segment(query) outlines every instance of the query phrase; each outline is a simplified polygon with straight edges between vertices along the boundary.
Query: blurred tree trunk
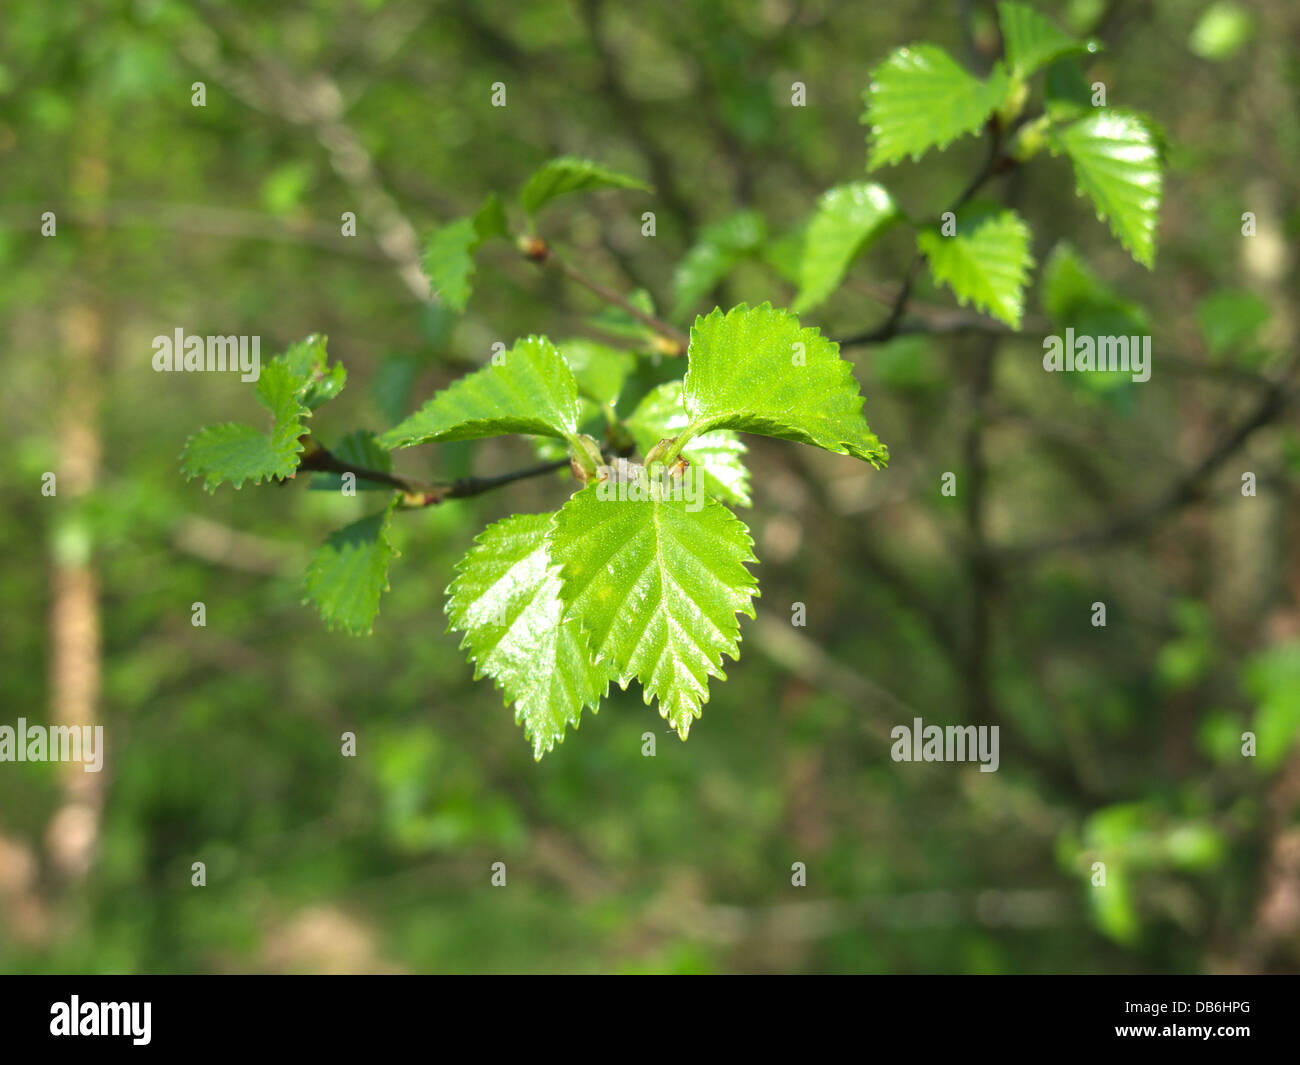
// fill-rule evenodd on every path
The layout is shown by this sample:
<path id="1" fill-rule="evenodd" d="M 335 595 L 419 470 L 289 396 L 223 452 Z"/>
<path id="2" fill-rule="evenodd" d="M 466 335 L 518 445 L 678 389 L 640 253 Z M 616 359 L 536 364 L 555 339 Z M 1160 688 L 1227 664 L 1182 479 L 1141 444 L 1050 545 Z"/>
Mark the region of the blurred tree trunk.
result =
<path id="1" fill-rule="evenodd" d="M 102 682 L 99 583 L 94 556 L 93 531 L 84 509 L 97 483 L 102 447 L 99 410 L 103 373 L 110 345 L 108 310 L 102 288 L 108 252 L 102 225 L 96 224 L 84 232 L 83 273 L 70 284 L 71 303 L 65 307 L 59 326 L 61 358 L 57 420 L 57 496 L 60 508 L 52 545 L 50 636 L 50 724 L 80 729 L 98 724 Z M 46 833 L 46 845 L 53 868 L 69 881 L 83 878 L 91 867 L 98 838 L 103 799 L 103 772 L 87 772 L 80 761 L 61 764 L 61 800 Z M 72 197 L 82 206 L 99 209 L 108 199 L 107 123 L 103 107 L 85 106 L 78 142 L 74 145 L 71 181 Z"/>
<path id="2" fill-rule="evenodd" d="M 1241 238 L 1240 270 L 1243 287 L 1266 297 L 1272 312 L 1266 335 L 1272 346 L 1286 353 L 1295 351 L 1296 259 L 1288 243 L 1286 219 L 1298 208 L 1294 182 L 1284 179 L 1293 169 L 1293 160 L 1277 147 L 1276 115 L 1294 105 L 1286 77 L 1292 44 L 1300 30 L 1300 10 L 1289 4 L 1261 5 L 1258 53 L 1247 88 L 1250 106 L 1242 111 L 1249 130 L 1248 141 L 1258 153 L 1258 175 L 1245 189 L 1241 209 L 1256 214 L 1256 236 Z M 1300 617 L 1294 598 L 1288 596 L 1286 576 L 1298 563 L 1287 527 L 1288 488 L 1276 475 L 1283 467 L 1282 438 L 1271 432 L 1254 438 L 1235 471 L 1256 473 L 1256 498 L 1238 496 L 1223 512 L 1219 521 L 1220 573 L 1231 576 L 1216 590 L 1227 618 L 1264 644 L 1295 638 Z M 1263 857 L 1254 912 L 1235 961 L 1237 971 L 1293 971 L 1300 946 L 1300 830 L 1294 822 L 1300 807 L 1300 754 L 1293 754 L 1271 783 L 1263 828 Z"/>
<path id="3" fill-rule="evenodd" d="M 1300 21 L 1292 5 L 1268 5 L 1260 9 L 1262 22 L 1258 55 L 1243 91 L 1250 105 L 1241 112 L 1250 134 L 1245 140 L 1259 153 L 1258 176 L 1244 189 L 1240 209 L 1256 215 L 1256 236 L 1241 236 L 1239 260 L 1242 288 L 1263 295 L 1273 311 L 1268 333 L 1282 351 L 1290 351 L 1293 341 L 1294 258 L 1285 239 L 1287 213 L 1295 208 L 1294 193 L 1283 182 L 1292 162 L 1276 148 L 1276 114 L 1290 106 L 1290 94 L 1285 78 L 1288 62 L 1288 44 L 1300 30 Z M 1278 605 L 1285 559 L 1284 498 L 1270 475 L 1281 467 L 1281 439 L 1272 432 L 1252 438 L 1238 463 L 1230 464 L 1233 476 L 1226 488 L 1236 496 L 1222 511 L 1215 524 L 1219 581 L 1215 597 L 1224 617 L 1246 632 L 1256 631 L 1265 614 Z M 1241 473 L 1254 472 L 1257 482 L 1256 497 L 1241 497 Z"/>

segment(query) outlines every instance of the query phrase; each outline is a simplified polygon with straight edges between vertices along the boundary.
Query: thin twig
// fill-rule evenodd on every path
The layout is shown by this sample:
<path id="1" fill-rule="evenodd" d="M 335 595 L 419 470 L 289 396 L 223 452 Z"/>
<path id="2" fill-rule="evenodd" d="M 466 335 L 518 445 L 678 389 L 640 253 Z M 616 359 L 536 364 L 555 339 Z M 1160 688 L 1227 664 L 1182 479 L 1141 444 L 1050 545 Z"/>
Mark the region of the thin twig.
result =
<path id="1" fill-rule="evenodd" d="M 438 499 L 431 502 L 439 502 L 445 499 L 473 497 L 518 481 L 548 474 L 570 466 L 570 459 L 566 458 L 552 460 L 491 477 L 470 477 L 458 479 L 450 484 Z"/>
<path id="2" fill-rule="evenodd" d="M 664 355 L 679 356 L 685 354 L 689 341 L 687 334 L 664 320 L 639 308 L 619 292 L 589 277 L 579 269 L 560 257 L 544 242 L 537 238 L 528 238 L 523 249 L 525 257 L 540 265 L 548 265 L 557 270 L 569 279 L 587 289 L 608 304 L 617 307 L 654 331 L 666 342 L 659 349 Z"/>
<path id="3" fill-rule="evenodd" d="M 389 486 L 404 493 L 403 506 L 409 509 L 438 504 L 445 500 L 472 497 L 515 482 L 553 472 L 569 465 L 569 458 L 553 460 L 490 477 L 468 477 L 449 482 L 431 483 L 357 465 L 338 458 L 323 447 L 304 455 L 299 468 L 310 472 L 351 473 L 358 479 Z"/>
<path id="4" fill-rule="evenodd" d="M 913 257 L 885 322 L 873 329 L 838 340 L 841 347 L 880 343 L 900 334 L 902 330 L 902 320 L 926 256 L 919 250 Z M 990 120 L 988 127 L 990 139 L 989 150 L 984 165 L 972 178 L 944 213 L 956 213 L 994 176 L 1003 172 L 1016 163 L 1001 155 L 1002 131 L 996 117 Z M 924 332 L 924 329 L 908 328 L 908 332 Z"/>
<path id="5" fill-rule="evenodd" d="M 1110 521 L 1077 533 L 1047 538 L 1037 541 L 990 546 L 986 550 L 1006 562 L 1024 563 L 1053 552 L 1092 546 L 1105 546 L 1151 530 L 1165 519 L 1203 496 L 1209 477 L 1241 448 L 1255 432 L 1275 422 L 1294 400 L 1294 393 L 1280 380 L 1264 393 L 1246 418 L 1222 437 L 1193 467 L 1178 477 L 1149 503 L 1135 508 Z"/>

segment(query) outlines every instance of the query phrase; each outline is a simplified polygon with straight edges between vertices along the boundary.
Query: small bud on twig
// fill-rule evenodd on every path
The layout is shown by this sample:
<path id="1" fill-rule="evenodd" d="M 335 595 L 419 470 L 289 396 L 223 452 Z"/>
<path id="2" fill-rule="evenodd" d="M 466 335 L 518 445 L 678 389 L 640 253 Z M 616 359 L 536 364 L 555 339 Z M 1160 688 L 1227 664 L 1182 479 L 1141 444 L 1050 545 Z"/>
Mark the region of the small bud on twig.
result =
<path id="1" fill-rule="evenodd" d="M 524 257 L 533 262 L 538 263 L 544 262 L 549 254 L 549 248 L 541 238 L 530 235 L 519 236 L 517 243 L 517 247 Z"/>

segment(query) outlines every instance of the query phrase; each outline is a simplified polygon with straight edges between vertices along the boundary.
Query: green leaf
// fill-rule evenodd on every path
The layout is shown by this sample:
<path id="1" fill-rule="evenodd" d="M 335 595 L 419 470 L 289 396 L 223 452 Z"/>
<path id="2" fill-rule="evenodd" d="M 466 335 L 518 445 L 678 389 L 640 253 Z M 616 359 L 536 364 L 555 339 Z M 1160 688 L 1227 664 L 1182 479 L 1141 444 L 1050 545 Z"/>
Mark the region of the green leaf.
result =
<path id="1" fill-rule="evenodd" d="M 299 396 L 304 386 L 303 378 L 296 376 L 285 361 L 277 359 L 262 368 L 254 390 L 256 399 L 271 413 L 275 426 L 273 436 L 278 443 L 296 439 L 303 430 L 301 421 L 309 412 Z"/>
<path id="2" fill-rule="evenodd" d="M 978 130 L 1005 99 L 1011 82 L 1004 67 L 998 63 L 985 83 L 959 66 L 941 47 L 919 44 L 894 50 L 872 73 L 870 87 L 863 93 L 867 110 L 861 120 L 871 128 L 873 142 L 869 170 L 898 162 L 908 156 L 917 159 L 932 147 L 944 148 L 959 136 Z"/>
<path id="3" fill-rule="evenodd" d="M 380 597 L 388 587 L 388 565 L 396 553 L 389 543 L 388 532 L 390 518 L 397 501 L 396 496 L 385 509 L 351 524 L 333 533 L 313 555 L 305 576 L 305 602 L 312 602 L 331 629 L 339 627 L 354 635 L 369 633 L 378 610 Z"/>
<path id="4" fill-rule="evenodd" d="M 225 423 L 204 428 L 188 440 L 182 455 L 182 471 L 188 480 L 198 476 L 204 477 L 206 490 L 213 491 L 221 483 L 230 483 L 238 490 L 247 479 L 255 483 L 292 476 L 298 465 L 301 448 L 296 439 L 287 445 L 282 440 L 278 445 L 265 433 L 252 426 L 235 423 Z"/>
<path id="5" fill-rule="evenodd" d="M 899 335 L 873 348 L 870 365 L 873 378 L 886 388 L 901 392 L 935 390 L 946 386 L 948 379 L 936 360 L 931 337 L 924 334 L 915 333 Z"/>
<path id="6" fill-rule="evenodd" d="M 838 346 L 814 328 L 802 328 L 794 315 L 765 303 L 754 309 L 742 304 L 724 313 L 719 309 L 695 320 L 688 349 L 689 367 L 684 381 L 683 402 L 690 418 L 689 435 L 727 428 L 800 442 L 860 458 L 879 467 L 887 461 L 887 451 L 870 430 L 862 414 L 862 399 L 849 363 L 840 358 Z"/>
<path id="7" fill-rule="evenodd" d="M 1145 310 L 1139 305 L 1120 296 L 1094 276 L 1070 244 L 1061 241 L 1053 250 L 1042 273 L 1041 297 L 1044 310 L 1060 327 L 1073 327 L 1079 335 L 1106 336 L 1141 334 L 1147 332 L 1148 320 Z"/>
<path id="8" fill-rule="evenodd" d="M 1067 324 L 1080 308 L 1115 299 L 1114 293 L 1099 281 L 1071 244 L 1063 240 L 1054 247 L 1044 267 L 1040 292 L 1043 310 L 1058 323 Z"/>
<path id="9" fill-rule="evenodd" d="M 558 513 L 550 542 L 552 559 L 561 566 L 561 594 L 567 613 L 583 626 L 599 659 L 612 661 L 622 688 L 635 678 L 641 681 L 646 704 L 657 697 L 660 712 L 684 739 L 708 696 L 708 676 L 723 678 L 722 654 L 739 657 L 739 612 L 755 617 L 752 598 L 757 595 L 757 583 L 744 564 L 755 561 L 747 527 L 722 504 L 710 499 L 701 506 L 651 490 L 651 498 L 602 498 L 607 485 L 591 485 L 574 495 Z"/>
<path id="10" fill-rule="evenodd" d="M 346 369 L 342 363 L 327 365 L 327 337 L 317 334 L 312 334 L 303 340 L 291 345 L 284 354 L 274 359 L 270 365 L 282 363 L 296 382 L 296 389 L 302 404 L 313 411 L 340 393 L 346 382 Z"/>
<path id="11" fill-rule="evenodd" d="M 1108 221 L 1112 232 L 1137 261 L 1150 268 L 1154 258 L 1154 240 L 1162 183 L 1157 142 L 1148 126 L 1135 115 L 1103 109 L 1054 133 L 1051 139 L 1054 153 L 1066 152 L 1072 163 L 1079 193 L 1087 195 L 1093 202 L 1099 219 Z"/>
<path id="12" fill-rule="evenodd" d="M 1059 58 L 1048 65 L 1045 76 L 1044 95 L 1044 108 L 1051 121 L 1064 121 L 1078 117 L 1092 110 L 1092 91 L 1078 57 L 1070 55 Z"/>
<path id="13" fill-rule="evenodd" d="M 475 270 L 475 253 L 486 239 L 507 236 L 507 222 L 503 206 L 497 194 L 490 194 L 473 217 L 460 218 L 434 230 L 426 241 L 422 266 L 442 304 L 456 313 L 464 310 L 472 293 L 471 277 Z"/>
<path id="14" fill-rule="evenodd" d="M 469 650 L 477 677 L 491 676 L 532 741 L 536 759 L 563 741 L 565 726 L 579 727 L 581 711 L 588 706 L 595 712 L 612 676 L 608 663 L 596 664 L 587 636 L 575 618 L 564 619 L 558 567 L 550 562 L 547 537 L 556 515 L 515 515 L 487 527 L 458 566 L 446 606 L 452 630 L 465 633 L 460 648 Z"/>
<path id="15" fill-rule="evenodd" d="M 420 370 L 420 361 L 414 356 L 399 354 L 385 356 L 378 366 L 371 382 L 371 398 L 386 424 L 394 424 L 402 419 L 409 409 L 416 378 Z"/>
<path id="16" fill-rule="evenodd" d="M 1194 822 L 1187 822 L 1170 827 L 1161 841 L 1161 855 L 1168 864 L 1175 868 L 1191 872 L 1198 872 L 1213 869 L 1221 865 L 1227 849 L 1222 835 L 1213 827 L 1207 824 Z"/>
<path id="17" fill-rule="evenodd" d="M 1196 315 L 1200 329 L 1211 354 L 1218 357 L 1252 343 L 1259 331 L 1271 318 L 1271 309 L 1267 301 L 1256 294 L 1244 291 L 1222 290 L 1205 297 L 1197 306 Z"/>
<path id="18" fill-rule="evenodd" d="M 802 265 L 806 244 L 805 237 L 807 227 L 806 223 L 767 241 L 759 252 L 761 260 L 775 271 L 783 279 L 797 287 L 801 282 L 802 274 Z"/>
<path id="19" fill-rule="evenodd" d="M 494 358 L 493 363 L 464 377 L 437 394 L 420 409 L 379 438 L 380 445 L 390 450 L 435 441 L 463 440 L 514 433 L 572 439 L 577 433 L 579 414 L 577 388 L 573 374 L 554 345 L 544 337 L 532 336 L 517 342 L 508 352 Z"/>
<path id="20" fill-rule="evenodd" d="M 619 188 L 649 191 L 649 187 L 635 178 L 607 169 L 592 161 L 573 157 L 560 157 L 547 162 L 529 178 L 520 193 L 520 203 L 529 215 L 534 215 L 547 203 L 559 196 L 579 191 L 600 188 Z"/>
<path id="21" fill-rule="evenodd" d="M 1062 56 L 1081 51 L 1096 51 L 1095 43 L 1083 42 L 1062 32 L 1049 20 L 1024 4 L 1003 2 L 998 4 L 998 14 L 1008 63 L 1014 76 L 1023 79 L 1031 75 L 1041 67 Z"/>
<path id="22" fill-rule="evenodd" d="M 1111 860 L 1107 866 L 1107 879 L 1104 889 L 1093 889 L 1088 892 L 1089 907 L 1100 930 L 1117 943 L 1130 946 L 1137 941 L 1141 928 L 1141 920 L 1137 910 L 1132 873 L 1126 864 Z"/>
<path id="23" fill-rule="evenodd" d="M 378 444 L 376 434 L 369 430 L 361 429 L 346 436 L 329 451 L 337 458 L 355 466 L 382 472 L 392 472 L 392 458 L 390 453 Z M 342 491 L 342 474 L 312 471 L 309 490 Z M 355 483 L 356 491 L 393 491 L 392 486 L 358 477 Z"/>
<path id="24" fill-rule="evenodd" d="M 463 311 L 473 290 L 470 279 L 475 269 L 474 252 L 481 241 L 472 218 L 462 218 L 434 230 L 426 243 L 423 260 L 423 268 L 430 280 L 440 301 L 446 306 L 456 311 Z"/>
<path id="25" fill-rule="evenodd" d="M 606 306 L 590 316 L 588 320 L 592 326 L 605 333 L 640 340 L 648 340 L 657 335 L 654 330 L 619 306 Z M 627 299 L 630 304 L 649 315 L 656 314 L 654 302 L 650 293 L 641 287 L 627 294 Z"/>
<path id="26" fill-rule="evenodd" d="M 254 390 L 255 399 L 273 415 L 270 436 L 252 426 L 232 422 L 208 427 L 191 437 L 183 450 L 181 468 L 187 479 L 203 476 L 207 490 L 212 491 L 221 483 L 231 483 L 237 490 L 248 479 L 255 483 L 294 476 L 303 446 L 298 439 L 307 432 L 304 422 L 313 409 L 339 393 L 347 376 L 342 365 L 326 366 L 326 338 L 313 334 L 262 366 Z"/>
<path id="27" fill-rule="evenodd" d="M 806 231 L 800 274 L 800 290 L 794 304 L 795 312 L 803 312 L 823 302 L 839 285 L 853 260 L 865 250 L 897 216 L 897 208 L 889 194 L 881 185 L 874 183 L 856 183 L 833 188 L 824 194 Z"/>
<path id="28" fill-rule="evenodd" d="M 1257 760 L 1260 771 L 1270 772 L 1281 764 L 1300 739 L 1300 644 L 1293 640 L 1278 644 L 1252 657 L 1242 670 L 1242 684 L 1256 704 L 1253 725 L 1257 738 Z"/>
<path id="29" fill-rule="evenodd" d="M 734 505 L 750 506 L 749 473 L 742 459 L 747 449 L 736 433 L 729 430 L 716 430 L 692 437 L 681 453 L 702 476 L 706 492 Z M 683 381 L 673 380 L 659 385 L 645 396 L 625 423 L 643 457 L 661 439 L 674 437 L 691 422 L 682 400 Z"/>
<path id="30" fill-rule="evenodd" d="M 558 343 L 559 350 L 573 373 L 580 394 L 600 405 L 613 406 L 618 400 L 625 382 L 636 367 L 636 357 L 629 352 L 583 338 L 576 338 Z"/>
<path id="31" fill-rule="evenodd" d="M 696 242 L 677 266 L 673 279 L 675 318 L 682 318 L 720 282 L 740 262 L 758 252 L 766 237 L 766 224 L 761 214 L 752 210 L 743 210 L 702 229 Z"/>
<path id="32" fill-rule="evenodd" d="M 1220 0 L 1208 7 L 1202 14 L 1192 31 L 1189 41 L 1190 50 L 1199 57 L 1215 61 L 1223 61 L 1230 58 L 1251 39 L 1255 32 L 1254 18 L 1243 6 L 1230 0 Z"/>
<path id="33" fill-rule="evenodd" d="M 970 302 L 1015 329 L 1019 328 L 1023 312 L 1024 289 L 1033 260 L 1030 251 L 1030 233 L 1027 224 L 1013 211 L 990 212 L 973 209 L 958 213 L 955 235 L 945 237 L 938 228 L 929 228 L 918 233 L 917 247 L 926 256 L 934 283 L 949 285 L 962 305 Z"/>
<path id="34" fill-rule="evenodd" d="M 580 395 L 578 400 L 579 406 L 579 431 L 600 441 L 610 423 L 599 405 L 585 395 Z M 568 457 L 570 453 L 568 442 L 552 437 L 533 436 L 529 438 L 529 442 L 539 461 L 553 461 Z M 568 471 L 561 471 L 561 477 L 568 476 Z"/>
<path id="35" fill-rule="evenodd" d="M 283 215 L 290 213 L 302 203 L 305 194 L 313 182 L 314 169 L 309 163 L 290 163 L 279 167 L 270 173 L 261 186 L 260 195 L 262 205 L 270 214 Z"/>
<path id="36" fill-rule="evenodd" d="M 496 237 L 506 237 L 508 233 L 508 225 L 503 203 L 497 193 L 490 193 L 474 217 L 474 228 L 480 242 Z"/>

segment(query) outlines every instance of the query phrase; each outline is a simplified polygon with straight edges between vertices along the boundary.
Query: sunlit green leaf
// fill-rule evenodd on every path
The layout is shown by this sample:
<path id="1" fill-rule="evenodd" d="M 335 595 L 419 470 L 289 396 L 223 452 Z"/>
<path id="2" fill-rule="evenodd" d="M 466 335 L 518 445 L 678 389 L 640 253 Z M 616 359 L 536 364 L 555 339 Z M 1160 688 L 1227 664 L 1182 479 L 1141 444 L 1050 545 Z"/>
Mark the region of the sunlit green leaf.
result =
<path id="1" fill-rule="evenodd" d="M 803 312 L 821 303 L 838 287 L 853 260 L 874 241 L 897 216 L 897 209 L 888 191 L 876 183 L 856 183 L 832 188 L 821 197 L 816 212 L 806 230 L 800 273 L 800 290 L 794 304 L 795 312 Z"/>
<path id="2" fill-rule="evenodd" d="M 990 212 L 973 209 L 959 213 L 954 234 L 946 237 L 939 228 L 929 228 L 918 233 L 917 248 L 926 255 L 931 274 L 936 284 L 948 284 L 962 305 L 970 302 L 1018 330 L 1023 312 L 1024 290 L 1033 261 L 1030 251 L 1030 237 L 1028 225 L 1013 211 Z"/>
<path id="3" fill-rule="evenodd" d="M 513 433 L 571 438 L 577 433 L 579 412 L 575 378 L 555 346 L 544 337 L 532 336 L 517 342 L 510 350 L 494 358 L 493 363 L 462 378 L 434 396 L 423 407 L 379 438 L 380 445 L 391 450 L 436 441 L 464 440 Z"/>
<path id="4" fill-rule="evenodd" d="M 1048 19 L 1029 6 L 1018 3 L 1003 2 L 998 4 L 998 13 L 1008 63 L 1014 76 L 1025 78 L 1057 58 L 1079 51 L 1093 51 L 1097 46 L 1079 40 L 1062 32 Z"/>
<path id="5" fill-rule="evenodd" d="M 1157 217 L 1161 199 L 1162 183 L 1158 146 L 1148 126 L 1135 115 L 1103 109 L 1053 133 L 1050 142 L 1056 152 L 1065 152 L 1072 162 L 1079 193 L 1087 195 L 1093 202 L 1099 219 L 1108 221 L 1113 233 L 1138 262 L 1151 268 L 1154 258 Z"/>
<path id="6" fill-rule="evenodd" d="M 588 639 L 575 617 L 564 620 L 558 567 L 550 562 L 547 540 L 555 515 L 515 515 L 488 526 L 458 565 L 446 608 L 453 630 L 465 633 L 462 645 L 475 663 L 475 677 L 490 675 L 514 708 L 539 758 L 563 739 L 566 726 L 577 728 L 584 707 L 595 711 L 611 680 L 611 667 L 606 663 L 596 664 Z"/>
<path id="7" fill-rule="evenodd" d="M 880 467 L 887 459 L 887 452 L 869 428 L 862 414 L 862 399 L 850 365 L 839 356 L 838 346 L 814 328 L 803 328 L 794 315 L 766 304 L 753 308 L 744 305 L 698 318 L 692 328 L 683 396 L 692 434 L 727 428 L 795 441 L 858 457 Z"/>
<path id="8" fill-rule="evenodd" d="M 602 499 L 600 486 L 591 485 L 574 495 L 558 513 L 550 541 L 552 559 L 562 567 L 560 595 L 566 605 L 566 616 L 576 619 L 591 636 L 591 646 L 599 657 L 612 663 L 623 688 L 634 678 L 642 683 L 646 703 L 657 697 L 660 711 L 684 740 L 708 695 L 708 677 L 724 678 L 721 656 L 739 657 L 739 612 L 753 617 L 757 582 L 745 566 L 754 561 L 748 529 L 722 503 L 709 499 L 699 505 L 681 498 Z"/>
<path id="9" fill-rule="evenodd" d="M 999 63 L 985 82 L 963 69 L 943 49 L 931 44 L 918 44 L 897 49 L 872 71 L 870 85 L 863 95 L 867 110 L 861 120 L 872 129 L 871 171 L 911 156 L 915 160 L 933 147 L 944 148 L 957 137 L 979 130 L 1007 95 L 1010 82 L 1006 69 Z"/>

